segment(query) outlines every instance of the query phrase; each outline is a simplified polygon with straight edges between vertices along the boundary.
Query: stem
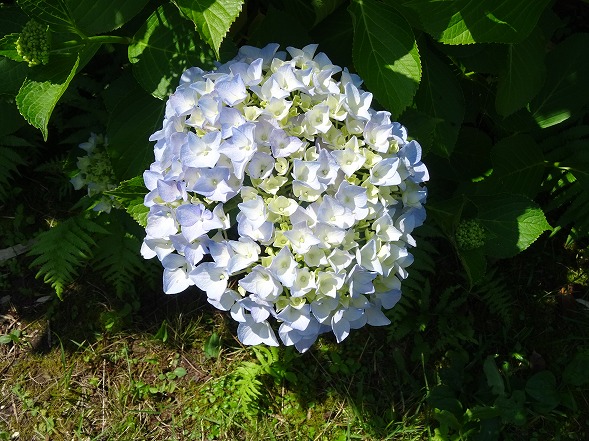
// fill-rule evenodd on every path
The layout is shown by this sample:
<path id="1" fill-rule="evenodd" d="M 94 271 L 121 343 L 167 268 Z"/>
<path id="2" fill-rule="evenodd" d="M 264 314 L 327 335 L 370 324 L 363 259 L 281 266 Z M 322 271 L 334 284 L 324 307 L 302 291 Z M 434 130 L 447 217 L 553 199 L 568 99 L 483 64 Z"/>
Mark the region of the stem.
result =
<path id="1" fill-rule="evenodd" d="M 127 37 L 104 35 L 98 35 L 100 36 L 85 37 L 80 40 L 72 40 L 61 43 L 60 47 L 52 50 L 49 52 L 61 52 L 65 50 L 69 50 L 74 48 L 81 47 L 89 43 L 110 44 L 130 44 L 132 41 L 132 39 Z"/>
<path id="2" fill-rule="evenodd" d="M 101 36 L 97 36 L 87 37 L 83 42 L 99 43 L 116 44 L 130 44 L 132 41 L 132 39 L 127 37 L 104 35 L 106 36 L 99 35 Z"/>

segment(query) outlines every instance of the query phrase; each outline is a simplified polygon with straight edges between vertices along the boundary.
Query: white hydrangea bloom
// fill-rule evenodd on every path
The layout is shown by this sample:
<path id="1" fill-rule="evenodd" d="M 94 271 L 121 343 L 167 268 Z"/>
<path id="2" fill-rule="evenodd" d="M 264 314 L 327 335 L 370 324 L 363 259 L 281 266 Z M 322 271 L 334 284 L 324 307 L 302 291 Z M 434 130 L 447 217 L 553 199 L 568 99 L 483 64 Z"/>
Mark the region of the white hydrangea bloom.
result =
<path id="1" fill-rule="evenodd" d="M 145 258 L 158 257 L 164 268 L 164 292 L 172 294 L 194 286 L 204 291 L 210 304 L 231 314 L 238 323 L 238 338 L 245 344 L 294 345 L 301 353 L 309 349 L 321 333 L 332 331 L 338 343 L 363 325 L 381 326 L 390 323 L 382 311 L 393 307 L 401 296 L 401 284 L 413 259 L 408 249 L 416 244 L 411 234 L 425 219 L 427 168 L 421 161 L 421 149 L 417 141 L 409 141 L 404 126 L 392 121 L 390 113 L 371 109 L 372 94 L 361 89 L 361 78 L 333 64 L 325 54 L 316 52 L 316 44 L 279 53 L 277 43 L 262 48 L 242 47 L 236 58 L 209 73 L 193 67 L 182 75 L 179 87 L 167 102 L 162 129 L 153 134 L 155 160 L 143 176 L 149 192 L 144 202 L 150 209 L 142 253 Z"/>
<path id="2" fill-rule="evenodd" d="M 117 186 L 110 159 L 106 150 L 108 143 L 108 138 L 100 134 L 91 133 L 90 137 L 87 142 L 80 143 L 78 147 L 86 151 L 86 155 L 77 158 L 77 170 L 70 180 L 75 189 L 79 190 L 86 186 L 88 197 L 95 197 L 95 201 L 91 208 L 95 211 L 109 213 L 113 207 L 118 205 L 113 197 L 102 193 L 106 191 L 115 189 Z"/>

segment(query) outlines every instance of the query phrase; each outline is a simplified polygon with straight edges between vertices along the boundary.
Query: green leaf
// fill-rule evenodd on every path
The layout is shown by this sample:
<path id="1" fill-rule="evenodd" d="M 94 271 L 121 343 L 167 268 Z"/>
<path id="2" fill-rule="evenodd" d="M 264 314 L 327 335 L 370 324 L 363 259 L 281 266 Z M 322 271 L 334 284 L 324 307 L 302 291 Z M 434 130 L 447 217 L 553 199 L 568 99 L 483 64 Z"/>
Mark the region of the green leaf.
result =
<path id="1" fill-rule="evenodd" d="M 463 411 L 462 403 L 456 398 L 454 391 L 452 391 L 450 387 L 444 384 L 441 384 L 434 387 L 427 395 L 427 403 L 433 408 L 450 412 L 455 415 L 461 415 Z"/>
<path id="2" fill-rule="evenodd" d="M 589 57 L 581 56 L 589 45 L 589 33 L 578 33 L 571 36 L 554 48 L 546 57 L 546 65 L 548 69 L 546 80 L 543 87 L 535 98 L 530 104 L 530 110 L 535 120 L 540 127 L 545 128 L 558 124 L 571 118 L 578 117 L 580 111 L 589 101 Z"/>
<path id="3" fill-rule="evenodd" d="M 530 135 L 519 134 L 500 140 L 493 148 L 491 154 L 494 169 L 490 179 L 484 181 L 485 187 L 491 189 L 495 192 L 503 192 L 515 194 L 521 194 L 533 198 L 537 195 L 543 178 L 545 163 L 541 149 Z"/>
<path id="4" fill-rule="evenodd" d="M 577 387 L 583 386 L 589 384 L 589 377 L 586 372 L 589 372 L 589 351 L 585 350 L 586 351 L 578 351 L 573 359 L 565 368 L 563 375 L 563 381 L 567 384 Z"/>
<path id="5" fill-rule="evenodd" d="M 221 341 L 220 337 L 217 333 L 213 332 L 207 339 L 204 344 L 204 353 L 207 358 L 216 358 L 219 356 L 221 348 Z"/>
<path id="6" fill-rule="evenodd" d="M 412 0 L 405 5 L 417 11 L 425 30 L 436 39 L 442 43 L 455 45 L 459 44 L 486 43 L 516 43 L 525 39 L 536 25 L 542 13 L 551 0 L 480 0 L 476 1 L 468 0 L 441 1 L 423 0 Z"/>
<path id="7" fill-rule="evenodd" d="M 411 27 L 400 13 L 390 6 L 371 0 L 354 0 L 348 8 L 353 18 L 354 30 L 353 58 L 356 69 L 378 101 L 396 116 L 402 113 L 405 108 L 410 105 L 417 90 L 421 77 L 421 64 L 417 45 Z"/>
<path id="8" fill-rule="evenodd" d="M 173 0 L 181 12 L 195 24 L 197 30 L 200 35 L 202 40 L 208 44 L 214 51 L 217 58 L 219 58 L 219 49 L 221 44 L 232 24 L 241 12 L 245 0 Z"/>
<path id="9" fill-rule="evenodd" d="M 453 151 L 464 116 L 464 99 L 461 87 L 451 69 L 441 60 L 428 50 L 422 49 L 421 58 L 423 69 L 423 77 L 415 98 L 417 110 L 429 115 L 435 123 L 431 145 L 432 151 L 444 157 L 449 157 Z"/>
<path id="10" fill-rule="evenodd" d="M 30 74 L 23 83 L 16 97 L 16 101 L 19 111 L 30 124 L 41 130 L 44 140 L 47 140 L 49 119 L 57 103 L 69 85 L 75 74 L 86 64 L 99 48 L 98 44 L 89 44 L 84 46 L 80 53 L 76 55 L 54 55 L 50 64 L 36 67 L 30 70 Z"/>
<path id="11" fill-rule="evenodd" d="M 19 113 L 12 99 L 8 100 L 4 97 L 0 95 L 0 115 L 3 115 L 0 119 L 0 137 L 13 133 L 21 127 L 26 123 L 25 121 Z"/>
<path id="12" fill-rule="evenodd" d="M 0 82 L 0 94 L 5 94 L 15 97 L 24 81 L 29 71 L 27 64 L 14 61 L 7 58 L 0 58 L 0 78 L 3 78 Z"/>
<path id="13" fill-rule="evenodd" d="M 65 4 L 69 12 L 70 16 L 75 22 L 78 28 L 89 36 L 111 31 L 120 27 L 141 11 L 148 2 L 148 0 L 135 0 L 131 1 L 109 0 L 65 0 Z"/>
<path id="14" fill-rule="evenodd" d="M 472 202 L 478 207 L 479 212 L 477 218 L 490 234 L 485 245 L 485 250 L 487 254 L 495 257 L 504 258 L 512 257 L 529 247 L 543 232 L 551 229 L 545 217 L 543 212 L 535 202 L 522 195 L 500 193 L 471 197 Z"/>
<path id="15" fill-rule="evenodd" d="M 115 174 L 119 180 L 130 179 L 139 175 L 148 168 L 153 159 L 153 145 L 149 140 L 150 135 L 160 128 L 163 120 L 164 103 L 145 93 L 137 84 L 134 89 L 128 90 L 114 107 L 110 114 L 107 126 L 107 132 L 109 140 L 109 144 L 107 148 Z M 137 213 L 133 213 L 134 218 Z"/>
<path id="16" fill-rule="evenodd" d="M 170 5 L 165 5 L 158 8 L 146 21 L 133 38 L 134 43 L 129 46 L 128 51 L 129 60 L 133 63 L 133 72 L 137 80 L 146 91 L 159 98 L 165 98 L 176 89 L 181 74 L 189 67 L 196 66 L 203 68 L 212 67 L 213 56 L 201 42 L 188 21 L 182 19 L 177 9 Z"/>
<path id="17" fill-rule="evenodd" d="M 76 57 L 74 63 L 70 64 L 72 59 L 68 57 L 63 62 L 64 71 L 60 72 L 56 72 L 56 75 L 48 77 L 46 81 L 37 81 L 27 78 L 21 87 L 16 98 L 19 111 L 28 122 L 35 127 L 41 130 L 45 142 L 48 136 L 48 122 L 55 106 L 69 85 L 75 74 L 79 65 L 79 57 Z M 67 76 L 62 75 L 69 70 Z M 51 67 L 55 66 L 54 62 Z"/>
<path id="18" fill-rule="evenodd" d="M 113 190 L 104 193 L 113 196 L 136 222 L 144 228 L 147 224 L 147 217 L 150 209 L 144 205 L 144 198 L 147 193 L 142 176 L 138 176 L 129 180 L 121 182 L 119 186 Z"/>
<path id="19" fill-rule="evenodd" d="M 42 22 L 49 24 L 52 29 L 59 30 L 67 30 L 75 32 L 77 31 L 75 22 L 69 10 L 68 6 L 64 0 L 53 0 L 49 1 L 45 0 L 17 0 L 17 3 L 21 8 L 29 17 L 34 18 Z"/>
<path id="20" fill-rule="evenodd" d="M 560 399 L 556 383 L 556 379 L 553 373 L 545 370 L 537 373 L 527 380 L 525 388 L 526 393 L 539 402 L 538 409 L 543 412 L 546 413 L 557 407 L 560 402 Z"/>
<path id="21" fill-rule="evenodd" d="M 263 18 L 253 25 L 249 38 L 249 44 L 255 46 L 262 47 L 270 43 L 277 43 L 283 46 L 302 47 L 315 41 L 308 36 L 309 28 L 298 21 L 299 17 L 291 13 L 291 6 L 285 10 L 279 9 L 270 4 Z"/>
<path id="22" fill-rule="evenodd" d="M 457 143 L 450 160 L 453 170 L 454 178 L 460 181 L 479 181 L 489 174 L 492 167 L 490 152 L 492 148 L 492 141 L 488 134 L 479 129 L 464 125 L 460 131 Z"/>
<path id="23" fill-rule="evenodd" d="M 311 0 L 311 4 L 315 15 L 315 19 L 314 26 L 322 21 L 336 10 L 340 6 L 344 3 L 344 0 Z"/>
<path id="24" fill-rule="evenodd" d="M 544 63 L 545 53 L 545 44 L 544 37 L 537 27 L 526 39 L 519 43 L 508 45 L 507 60 L 504 70 L 500 72 L 495 103 L 497 112 L 503 116 L 507 116 L 526 105 L 540 90 L 544 82 L 546 74 L 546 67 Z"/>
<path id="25" fill-rule="evenodd" d="M 489 355 L 485 360 L 483 364 L 483 368 L 488 384 L 491 388 L 492 393 L 495 395 L 501 396 L 505 394 L 505 388 L 504 381 L 497 367 L 495 360 L 493 356 Z"/>
<path id="26" fill-rule="evenodd" d="M 501 410 L 501 416 L 504 423 L 510 423 L 520 427 L 525 424 L 527 420 L 527 411 L 524 406 L 526 401 L 525 392 L 521 390 L 515 390 L 511 397 L 499 396 L 495 402 L 495 406 Z"/>
<path id="27" fill-rule="evenodd" d="M 13 6 L 8 6 L 4 4 L 0 4 L 0 36 L 1 36 L 13 33 L 20 33 L 22 29 L 29 19 L 29 18 L 19 7 Z"/>
<path id="28" fill-rule="evenodd" d="M 321 42 L 319 49 L 327 54 L 335 65 L 351 67 L 353 64 L 352 56 L 353 38 L 353 29 L 352 18 L 345 8 L 340 8 L 335 12 L 326 17 L 322 22 L 321 26 L 316 26 L 311 32 L 312 40 Z"/>
<path id="29" fill-rule="evenodd" d="M 14 61 L 21 62 L 25 62 L 21 55 L 19 55 L 16 49 L 16 43 L 19 37 L 20 33 L 14 33 L 6 35 L 0 39 L 0 55 Z"/>
<path id="30" fill-rule="evenodd" d="M 186 369 L 182 367 L 177 367 L 173 372 L 174 376 L 178 378 L 180 378 L 186 375 L 187 373 Z"/>

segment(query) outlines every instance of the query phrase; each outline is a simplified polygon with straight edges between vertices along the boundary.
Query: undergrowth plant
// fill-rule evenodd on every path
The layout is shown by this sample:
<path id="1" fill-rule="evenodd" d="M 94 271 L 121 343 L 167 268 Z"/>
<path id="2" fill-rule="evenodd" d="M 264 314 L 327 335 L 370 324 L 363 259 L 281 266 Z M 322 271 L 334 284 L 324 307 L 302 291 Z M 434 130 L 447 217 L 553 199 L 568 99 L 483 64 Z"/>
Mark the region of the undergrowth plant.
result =
<path id="1" fill-rule="evenodd" d="M 137 299 L 161 288 L 162 267 L 140 257 L 148 216 L 143 173 L 154 161 L 154 145 L 148 138 L 161 128 L 166 103 L 190 67 L 210 72 L 235 57 L 243 46 L 266 47 L 270 44 L 301 48 L 315 43 L 334 65 L 347 66 L 373 95 L 373 107 L 407 126 L 408 141 L 418 140 L 431 178 L 427 189 L 427 221 L 416 234 L 410 276 L 402 282 L 403 296 L 384 318 L 392 323 L 377 336 L 373 356 L 394 370 L 399 392 L 411 398 L 411 409 L 423 410 L 431 439 L 549 439 L 558 426 L 570 434 L 578 416 L 586 413 L 587 313 L 574 308 L 587 301 L 586 282 L 566 278 L 567 267 L 581 266 L 589 237 L 589 58 L 584 55 L 589 44 L 589 3 L 585 0 L 325 0 L 187 0 L 118 2 L 111 0 L 19 0 L 0 4 L 0 252 L 0 287 L 7 292 L 14 277 L 30 267 L 59 299 L 84 294 L 84 283 L 97 283 L 120 299 L 121 310 L 102 314 L 103 327 L 116 334 L 122 322 L 138 311 Z M 253 347 L 250 358 L 210 384 L 209 402 L 227 411 L 230 418 L 267 416 L 279 389 L 304 390 L 312 397 L 320 397 L 303 372 L 298 354 L 273 348 Z M 332 368 L 317 368 L 311 375 L 337 387 L 337 378 L 357 378 L 389 391 L 377 374 L 368 376 L 369 365 L 355 339 L 335 350 L 327 336 L 307 355 Z M 134 397 L 142 401 L 165 395 L 175 381 L 167 372 L 157 383 L 134 383 Z M 56 432 L 53 416 L 41 415 L 38 432 L 48 436 Z M 357 409 L 367 394 L 350 387 L 342 392 Z M 209 359 L 223 358 L 222 344 L 215 338 L 206 351 Z M 373 406 L 380 419 L 409 414 Z M 13 345 L 20 335 L 10 332 L 1 344 Z M 32 399 L 23 391 L 14 391 L 25 406 Z M 540 329 L 545 339 L 538 344 L 530 335 Z M 388 422 L 373 429 L 384 439 Z M 546 359 L 540 364 L 531 362 L 539 352 Z M 220 395 L 228 387 L 231 399 Z"/>

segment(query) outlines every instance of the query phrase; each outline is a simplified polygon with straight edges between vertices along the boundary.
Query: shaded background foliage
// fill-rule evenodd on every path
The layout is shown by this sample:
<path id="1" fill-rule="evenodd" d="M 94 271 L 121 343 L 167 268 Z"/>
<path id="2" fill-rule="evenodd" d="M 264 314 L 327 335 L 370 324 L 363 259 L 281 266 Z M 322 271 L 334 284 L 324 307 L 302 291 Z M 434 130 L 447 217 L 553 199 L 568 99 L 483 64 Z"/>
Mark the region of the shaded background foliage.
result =
<path id="1" fill-rule="evenodd" d="M 406 364 L 437 365 L 436 386 L 428 389 L 428 401 L 440 439 L 459 439 L 461 435 L 493 440 L 510 427 L 522 427 L 538 415 L 551 418 L 583 411 L 575 399 L 588 382 L 578 373 L 589 366 L 586 339 L 570 345 L 568 356 L 540 369 L 513 356 L 526 351 L 511 346 L 510 335 L 525 331 L 512 308 L 525 303 L 527 316 L 537 312 L 524 298 L 513 297 L 508 286 L 529 287 L 536 261 L 551 271 L 547 250 L 555 244 L 582 257 L 589 237 L 589 62 L 589 3 L 579 0 L 445 0 L 191 0 L 118 2 L 113 0 L 25 0 L 0 5 L 0 203 L 14 211 L 20 223 L 6 228 L 3 248 L 31 240 L 31 264 L 61 298 L 80 272 L 92 268 L 122 298 L 140 299 L 136 279 L 152 280 L 157 291 L 160 268 L 142 260 L 138 254 L 145 217 L 141 174 L 152 162 L 153 148 L 147 137 L 160 127 L 165 99 L 173 91 L 183 70 L 193 65 L 210 70 L 216 61 L 230 60 L 242 44 L 260 46 L 275 42 L 296 48 L 313 42 L 337 64 L 358 73 L 374 96 L 376 107 L 388 110 L 422 144 L 430 175 L 427 225 L 423 227 L 402 302 L 390 314 L 393 321 L 385 347 L 394 343 L 398 348 L 379 356 L 393 363 L 403 383 L 415 384 L 414 373 Z M 62 170 L 71 171 L 79 154 L 77 147 L 92 131 L 109 136 L 108 151 L 119 186 L 110 193 L 126 210 L 98 216 L 89 209 L 93 201 L 74 194 Z M 48 27 L 52 39 L 48 64 L 28 67 L 14 47 L 19 33 L 30 18 Z M 265 376 L 291 382 L 279 355 L 257 353 L 258 367 L 237 374 L 238 384 L 255 388 L 243 394 L 259 405 L 262 385 L 242 378 Z M 485 231 L 483 241 L 472 247 L 461 245 L 456 233 L 473 221 Z M 364 367 L 333 361 L 340 349 L 318 356 L 353 374 Z M 23 206 L 32 206 L 47 224 L 24 222 Z M 51 207 L 25 193 L 40 181 L 38 192 L 51 194 Z M 585 316 L 570 328 L 586 337 Z M 520 373 L 522 362 L 531 370 Z"/>

